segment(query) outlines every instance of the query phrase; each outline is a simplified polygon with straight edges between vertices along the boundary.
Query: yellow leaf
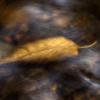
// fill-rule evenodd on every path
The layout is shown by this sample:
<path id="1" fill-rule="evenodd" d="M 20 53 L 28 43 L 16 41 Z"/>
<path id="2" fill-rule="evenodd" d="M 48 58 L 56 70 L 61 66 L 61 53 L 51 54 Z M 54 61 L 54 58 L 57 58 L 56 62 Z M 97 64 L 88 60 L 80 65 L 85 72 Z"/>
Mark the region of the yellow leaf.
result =
<path id="1" fill-rule="evenodd" d="M 39 62 L 46 61 L 44 62 L 48 61 L 47 62 L 59 60 L 64 58 L 67 57 L 77 56 L 78 54 L 78 49 L 81 48 L 93 46 L 96 43 L 91 44 L 93 45 L 85 46 L 81 47 L 79 46 L 71 40 L 67 39 L 63 37 L 51 37 L 53 38 L 48 38 L 40 40 L 30 43 L 23 45 L 14 50 L 13 53 L 12 53 L 6 57 L 5 57 L 0 60 L 0 64 L 11 62 L 18 61 L 28 61 Z"/>

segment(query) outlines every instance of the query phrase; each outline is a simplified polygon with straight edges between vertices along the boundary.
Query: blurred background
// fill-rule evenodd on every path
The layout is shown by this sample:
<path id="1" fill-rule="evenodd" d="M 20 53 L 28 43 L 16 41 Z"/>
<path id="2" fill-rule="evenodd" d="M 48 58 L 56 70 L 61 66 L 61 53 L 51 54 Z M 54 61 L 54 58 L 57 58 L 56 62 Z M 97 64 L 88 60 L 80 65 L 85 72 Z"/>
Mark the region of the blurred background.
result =
<path id="1" fill-rule="evenodd" d="M 43 0 L 0 0 L 0 58 L 8 55 L 12 50 L 18 46 L 41 39 L 47 38 L 48 37 L 63 36 L 74 41 L 76 43 L 81 46 L 90 44 L 97 41 L 96 45 L 92 47 L 87 49 L 79 50 L 79 56 L 74 58 L 74 57 L 67 60 L 62 61 L 44 65 L 36 64 L 26 64 L 25 62 L 20 64 L 19 62 L 14 63 L 10 64 L 0 65 L 0 87 L 1 91 L 0 96 L 4 95 L 0 100 L 15 100 L 15 96 L 17 100 L 66 100 L 66 98 L 69 100 L 100 100 L 100 0 Z M 57 94 L 51 91 L 52 83 L 57 85 Z M 14 93 L 12 97 L 12 91 L 9 90 L 10 85 Z M 16 82 L 18 86 L 18 89 L 14 88 L 16 86 Z M 37 72 L 35 77 L 32 73 Z M 36 93 L 32 92 L 31 90 L 32 88 Z M 47 69 L 45 73 L 44 67 Z M 35 90 L 33 89 L 35 85 L 36 86 Z M 10 94 L 10 96 L 4 96 L 6 95 Z M 56 87 L 54 84 L 55 87 L 53 89 L 54 91 Z M 17 94 L 15 90 L 19 92 Z M 54 68 L 50 67 L 53 66 Z M 39 68 L 39 70 L 36 69 Z M 81 88 L 79 88 L 82 87 L 82 91 Z"/>

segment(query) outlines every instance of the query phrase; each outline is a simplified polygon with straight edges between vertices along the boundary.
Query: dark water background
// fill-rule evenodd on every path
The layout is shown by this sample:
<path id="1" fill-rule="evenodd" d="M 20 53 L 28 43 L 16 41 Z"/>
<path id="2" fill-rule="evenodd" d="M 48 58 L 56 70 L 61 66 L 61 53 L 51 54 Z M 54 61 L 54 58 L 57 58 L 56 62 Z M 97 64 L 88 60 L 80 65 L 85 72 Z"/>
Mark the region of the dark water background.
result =
<path id="1" fill-rule="evenodd" d="M 90 44 L 95 41 L 99 42 L 94 46 L 87 49 L 83 49 L 79 50 L 79 55 L 76 57 L 63 59 L 60 61 L 46 63 L 44 62 L 40 64 L 31 62 L 32 63 L 21 62 L 17 62 L 0 65 L 0 100 L 100 100 L 100 32 L 100 1 L 98 0 L 47 0 L 1 0 L 0 3 L 0 54 L 1 60 L 3 56 L 5 56 L 11 52 L 11 50 L 17 46 L 21 45 L 41 39 L 58 36 L 63 36 L 72 40 L 78 44 L 83 45 Z"/>

